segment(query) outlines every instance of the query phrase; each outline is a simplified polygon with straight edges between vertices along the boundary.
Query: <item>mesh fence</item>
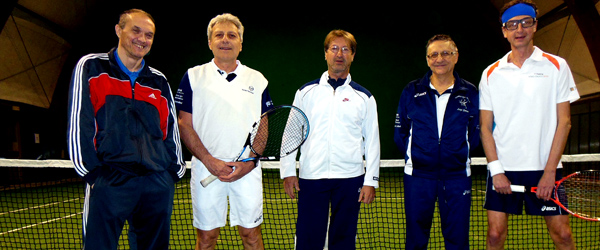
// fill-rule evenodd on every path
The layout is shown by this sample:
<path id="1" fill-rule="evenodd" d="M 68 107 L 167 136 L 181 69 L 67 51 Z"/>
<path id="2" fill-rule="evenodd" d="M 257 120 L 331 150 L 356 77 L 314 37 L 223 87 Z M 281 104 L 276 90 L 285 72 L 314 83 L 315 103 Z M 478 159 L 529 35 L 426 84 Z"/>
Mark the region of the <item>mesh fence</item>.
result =
<path id="1" fill-rule="evenodd" d="M 85 184 L 76 174 L 70 161 L 62 160 L 0 160 L 0 249 L 81 249 L 81 226 Z M 403 173 L 403 160 L 383 160 L 380 176 L 380 187 L 377 191 L 377 197 L 372 204 L 362 205 L 359 222 L 359 231 L 357 237 L 357 249 L 403 249 L 406 236 L 402 181 Z M 266 249 L 294 249 L 294 240 L 296 216 L 296 200 L 292 200 L 285 194 L 279 174 L 278 162 L 263 162 L 264 208 L 264 222 L 262 226 L 262 233 Z M 188 171 L 184 179 L 176 184 L 174 207 L 172 218 L 170 249 L 193 249 L 195 245 L 195 230 L 192 224 L 192 211 Z M 509 234 L 505 245 L 507 249 L 555 249 L 548 233 L 543 218 L 535 216 L 509 216 Z M 472 167 L 473 181 L 470 232 L 470 244 L 472 249 L 485 249 L 487 218 L 483 205 L 485 194 L 485 178 L 486 174 L 485 159 L 475 158 Z M 600 222 L 593 222 L 571 217 L 570 221 L 575 241 L 579 249 L 600 249 Z M 600 170 L 600 154 L 563 156 L 563 175 L 576 171 L 592 169 Z M 241 241 L 236 228 L 227 226 L 221 230 L 217 249 L 243 249 Z M 445 249 L 440 227 L 440 221 L 436 211 L 432 227 L 429 249 Z M 121 236 L 119 249 L 129 249 L 126 225 Z"/>

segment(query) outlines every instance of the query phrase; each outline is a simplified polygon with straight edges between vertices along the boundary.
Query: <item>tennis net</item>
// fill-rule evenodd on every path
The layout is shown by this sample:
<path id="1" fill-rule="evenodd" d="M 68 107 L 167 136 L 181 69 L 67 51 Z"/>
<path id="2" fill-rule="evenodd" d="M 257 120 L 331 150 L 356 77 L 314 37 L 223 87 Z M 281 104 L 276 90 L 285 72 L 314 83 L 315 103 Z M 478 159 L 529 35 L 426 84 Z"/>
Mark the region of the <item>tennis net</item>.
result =
<path id="1" fill-rule="evenodd" d="M 0 249 L 81 249 L 81 223 L 84 194 L 84 184 L 76 174 L 70 161 L 64 160 L 12 160 L 0 159 Z M 403 172 L 403 160 L 381 160 L 380 187 L 377 191 L 377 197 L 371 205 L 362 204 L 359 222 L 359 232 L 357 236 L 357 249 L 402 249 L 406 238 L 402 180 Z M 279 162 L 263 162 L 264 204 L 264 222 L 262 226 L 263 238 L 266 249 L 294 249 L 294 239 L 296 216 L 296 200 L 292 200 L 285 194 L 279 174 Z M 176 184 L 174 207 L 171 232 L 171 249 L 193 249 L 195 244 L 195 230 L 192 225 L 192 213 L 189 180 L 191 171 L 187 171 L 185 178 Z M 509 216 L 509 233 L 506 243 L 506 249 L 553 249 L 554 245 L 548 234 L 543 218 L 535 216 Z M 485 249 L 487 218 L 483 205 L 485 194 L 486 163 L 484 158 L 474 158 L 472 166 L 473 185 L 470 229 L 470 244 L 472 249 Z M 574 238 L 579 249 L 600 249 L 600 223 L 583 220 L 571 216 L 570 221 Z M 600 154 L 585 154 L 563 156 L 563 175 L 576 171 L 592 169 L 600 170 Z M 241 241 L 235 228 L 226 226 L 221 231 L 217 249 L 243 249 Z M 433 222 L 429 244 L 429 249 L 445 249 L 437 209 Z M 121 236 L 119 249 L 128 249 L 127 225 Z"/>

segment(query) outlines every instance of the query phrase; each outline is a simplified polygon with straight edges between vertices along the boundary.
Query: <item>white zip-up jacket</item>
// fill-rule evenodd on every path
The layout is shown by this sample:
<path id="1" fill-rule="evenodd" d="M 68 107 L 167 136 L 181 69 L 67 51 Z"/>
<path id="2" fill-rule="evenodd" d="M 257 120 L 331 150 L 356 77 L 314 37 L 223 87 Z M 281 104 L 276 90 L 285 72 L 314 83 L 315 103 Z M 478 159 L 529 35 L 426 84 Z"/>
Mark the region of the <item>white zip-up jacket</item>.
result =
<path id="1" fill-rule="evenodd" d="M 320 79 L 310 82 L 301 87 L 296 93 L 293 105 L 303 110 L 309 119 L 310 130 L 308 138 L 300 149 L 300 179 L 327 179 L 350 178 L 365 174 L 364 185 L 378 187 L 380 158 L 380 144 L 376 101 L 369 91 L 352 80 L 349 74 L 344 84 L 334 89 L 328 82 L 329 75 L 326 71 Z M 281 159 L 281 178 L 296 176 L 296 152 Z"/>

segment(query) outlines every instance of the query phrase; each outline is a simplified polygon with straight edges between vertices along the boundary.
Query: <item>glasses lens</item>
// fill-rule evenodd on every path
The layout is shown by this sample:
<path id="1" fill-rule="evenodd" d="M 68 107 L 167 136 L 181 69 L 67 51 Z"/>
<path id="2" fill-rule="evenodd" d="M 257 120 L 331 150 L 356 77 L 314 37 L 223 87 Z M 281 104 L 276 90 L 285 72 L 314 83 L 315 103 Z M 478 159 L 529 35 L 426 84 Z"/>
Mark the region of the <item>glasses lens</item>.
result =
<path id="1" fill-rule="evenodd" d="M 516 20 L 508 21 L 504 24 L 504 27 L 508 30 L 514 30 L 518 29 L 518 26 L 520 22 L 523 28 L 527 28 L 531 27 L 535 24 L 536 20 L 534 18 L 528 17 L 520 20 Z"/>
<path id="2" fill-rule="evenodd" d="M 532 18 L 526 18 L 521 20 L 521 25 L 522 23 L 523 28 L 527 28 L 533 26 L 535 22 L 536 21 Z"/>
<path id="3" fill-rule="evenodd" d="M 505 24 L 505 28 L 509 30 L 513 30 L 517 29 L 518 25 L 520 21 L 507 21 Z"/>
<path id="4" fill-rule="evenodd" d="M 339 51 L 339 47 L 337 46 L 332 46 L 330 49 L 331 52 L 335 54 L 337 54 Z"/>
<path id="5" fill-rule="evenodd" d="M 439 54 L 438 52 L 433 52 L 435 53 L 432 53 L 428 55 L 427 56 L 428 59 L 432 59 L 432 60 L 437 58 Z"/>

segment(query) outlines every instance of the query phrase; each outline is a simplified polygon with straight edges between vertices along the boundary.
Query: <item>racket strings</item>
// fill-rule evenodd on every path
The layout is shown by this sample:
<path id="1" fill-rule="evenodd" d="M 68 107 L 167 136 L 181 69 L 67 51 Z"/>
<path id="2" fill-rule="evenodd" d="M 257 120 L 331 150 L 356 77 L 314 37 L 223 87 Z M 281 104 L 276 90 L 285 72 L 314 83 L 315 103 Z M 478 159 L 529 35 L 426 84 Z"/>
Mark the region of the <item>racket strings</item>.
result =
<path id="1" fill-rule="evenodd" d="M 574 213 L 578 214 L 581 216 L 594 219 L 600 219 L 600 172 L 594 171 L 587 171 L 567 179 L 557 187 L 557 193 L 559 201 L 567 208 Z"/>
<path id="2" fill-rule="evenodd" d="M 257 154 L 264 156 L 284 156 L 296 150 L 304 141 L 308 132 L 308 122 L 305 116 L 298 110 L 294 108 L 281 108 L 265 114 L 254 128 L 251 134 L 251 146 L 253 151 Z"/>

